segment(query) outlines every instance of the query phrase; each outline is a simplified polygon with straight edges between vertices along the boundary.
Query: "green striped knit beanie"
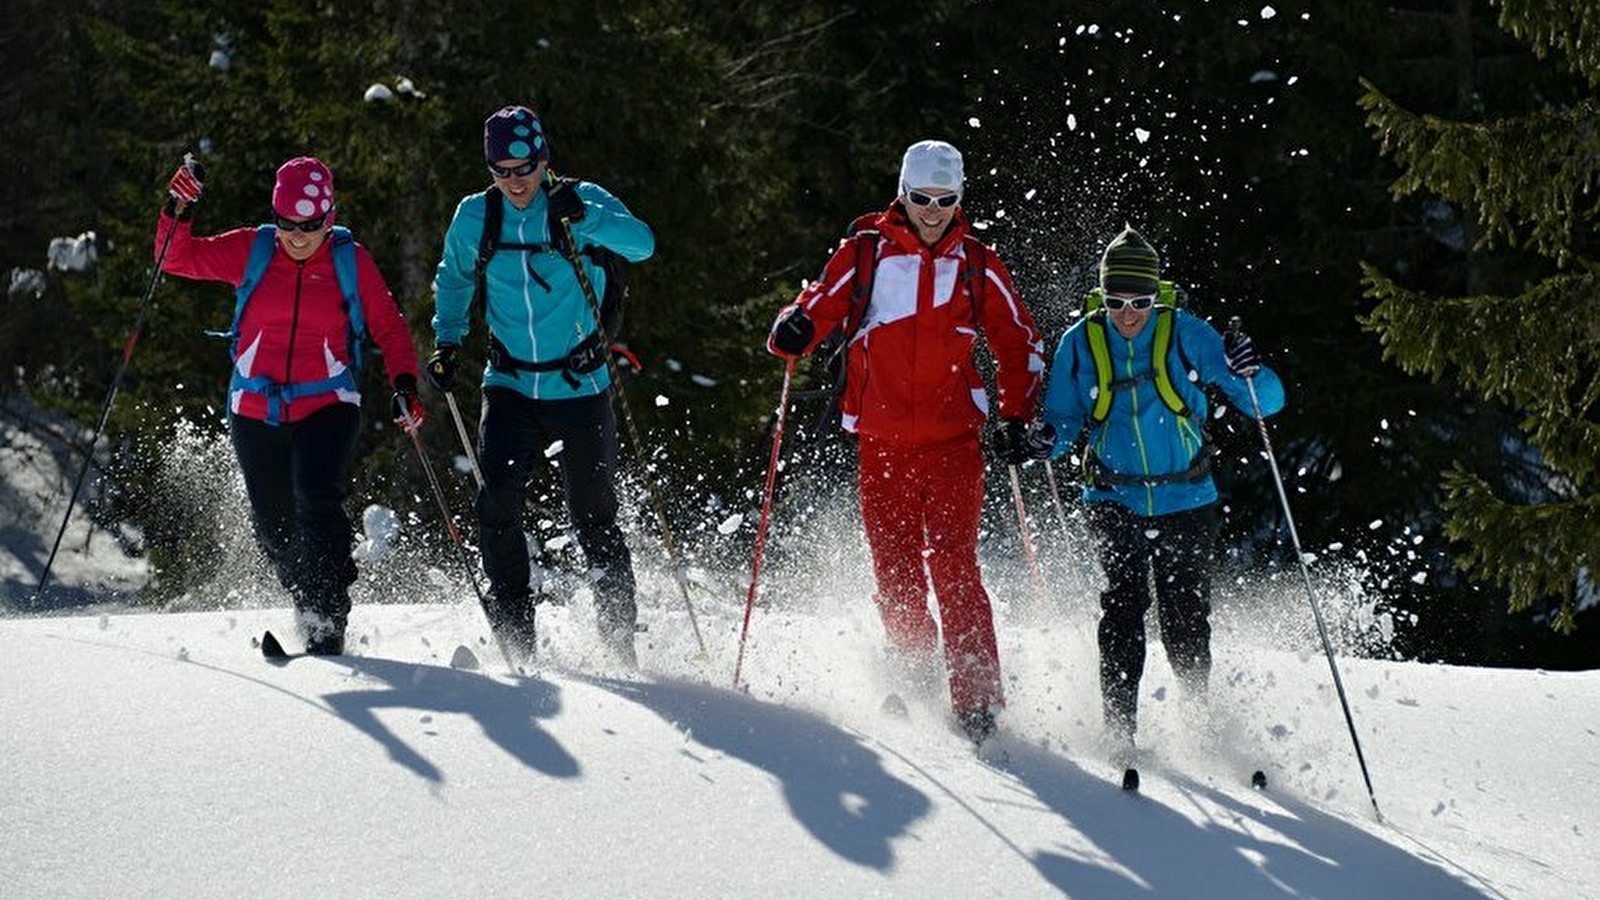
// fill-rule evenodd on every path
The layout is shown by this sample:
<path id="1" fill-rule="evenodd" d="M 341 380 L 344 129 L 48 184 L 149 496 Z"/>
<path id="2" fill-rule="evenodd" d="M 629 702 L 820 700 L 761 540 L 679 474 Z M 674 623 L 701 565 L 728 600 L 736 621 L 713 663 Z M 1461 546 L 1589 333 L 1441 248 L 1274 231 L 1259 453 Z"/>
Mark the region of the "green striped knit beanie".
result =
<path id="1" fill-rule="evenodd" d="M 1143 237 L 1128 225 L 1107 245 L 1100 265 L 1100 284 L 1106 293 L 1155 294 L 1158 290 L 1160 262 L 1158 253 Z"/>

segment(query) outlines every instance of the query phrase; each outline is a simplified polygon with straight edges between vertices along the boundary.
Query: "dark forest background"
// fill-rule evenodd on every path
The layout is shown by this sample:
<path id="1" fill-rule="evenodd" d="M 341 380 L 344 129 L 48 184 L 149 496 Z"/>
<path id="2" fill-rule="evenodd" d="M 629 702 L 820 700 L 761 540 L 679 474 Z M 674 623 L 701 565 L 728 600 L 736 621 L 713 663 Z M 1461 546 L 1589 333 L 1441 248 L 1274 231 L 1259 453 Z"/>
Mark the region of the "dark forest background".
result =
<path id="1" fill-rule="evenodd" d="M 185 152 L 197 153 L 210 173 L 196 230 L 204 234 L 264 219 L 275 166 L 292 155 L 316 154 L 335 170 L 341 219 L 373 252 L 409 318 L 420 353 L 431 350 L 431 272 L 455 202 L 488 182 L 479 158 L 482 118 L 506 102 L 527 102 L 543 115 L 557 169 L 602 183 L 657 231 L 657 256 L 632 271 L 625 340 L 647 364 L 626 386 L 677 518 L 759 490 L 781 369 L 761 348 L 772 315 L 821 265 L 849 220 L 892 200 L 901 150 L 923 137 L 953 141 L 967 157 L 967 211 L 1008 263 L 1052 350 L 1091 285 L 1100 249 L 1125 221 L 1142 229 L 1199 312 L 1220 321 L 1237 314 L 1289 388 L 1289 406 L 1272 427 L 1305 548 L 1348 558 L 1414 555 L 1373 586 L 1397 620 L 1394 650 L 1418 659 L 1559 667 L 1600 665 L 1596 610 L 1574 611 L 1583 555 L 1558 557 L 1567 586 L 1508 605 L 1507 579 L 1457 569 L 1466 547 L 1449 532 L 1445 474 L 1459 464 L 1516 504 L 1588 497 L 1591 526 L 1597 448 L 1590 442 L 1589 469 L 1552 469 L 1521 427 L 1523 411 L 1384 356 L 1404 339 L 1370 318 L 1383 292 L 1363 280 L 1363 262 L 1422 296 L 1519 294 L 1531 283 L 1588 263 L 1512 240 L 1481 246 L 1480 210 L 1443 192 L 1391 193 L 1409 162 L 1386 153 L 1361 99 L 1375 89 L 1397 108 L 1467 123 L 1593 107 L 1595 83 L 1546 37 L 1512 37 L 1497 5 L 1469 0 L 1212 3 L 788 0 L 496 3 L 479 0 L 223 0 L 209 3 L 11 0 L 1 14 L 0 269 L 42 269 L 50 238 L 95 231 L 101 256 L 89 273 L 51 273 L 41 291 L 12 289 L 0 320 L 0 402 L 14 419 L 36 404 L 93 425 L 149 277 L 151 233 L 166 179 Z M 156 475 L 161 444 L 185 417 L 217 425 L 225 384 L 224 346 L 201 335 L 226 324 L 233 300 L 226 286 L 163 282 L 115 409 L 95 515 L 143 525 L 157 574 L 150 603 L 179 590 L 193 564 L 187 529 L 140 485 Z M 1293 566 L 1254 424 L 1234 414 L 1217 421 L 1232 565 Z M 435 517 L 407 441 L 379 426 L 367 438 L 355 496 Z M 429 448 L 446 460 L 456 444 L 444 406 L 430 395 Z M 1562 8 L 1575 29 L 1594 26 L 1579 4 L 1523 2 L 1535 16 Z M 383 421 L 381 366 L 368 366 L 369 420 Z M 1587 191 L 1600 164 L 1550 174 Z M 1593 210 L 1586 207 L 1573 244 L 1593 249 Z M 793 461 L 844 472 L 835 450 Z M 1578 348 L 1578 368 L 1594 362 L 1599 340 Z M 1592 298 L 1567 314 L 1600 321 Z M 380 83 L 393 99 L 363 100 Z"/>

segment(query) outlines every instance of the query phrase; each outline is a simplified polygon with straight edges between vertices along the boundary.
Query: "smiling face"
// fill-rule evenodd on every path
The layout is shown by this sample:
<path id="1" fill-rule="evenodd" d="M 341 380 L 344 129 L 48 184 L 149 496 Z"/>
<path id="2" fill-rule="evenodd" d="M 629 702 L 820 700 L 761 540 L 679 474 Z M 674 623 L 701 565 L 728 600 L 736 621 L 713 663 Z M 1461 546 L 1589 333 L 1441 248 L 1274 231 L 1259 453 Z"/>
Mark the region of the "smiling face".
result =
<path id="1" fill-rule="evenodd" d="M 517 210 L 524 210 L 536 195 L 543 180 L 547 166 L 546 161 L 541 161 L 529 171 L 519 175 L 514 173 L 527 168 L 530 159 L 504 159 L 497 161 L 489 167 L 495 185 Z"/>
<path id="2" fill-rule="evenodd" d="M 919 238 L 926 244 L 933 245 L 944 235 L 960 206 L 960 194 L 945 188 L 918 188 L 906 190 L 899 199 Z"/>
<path id="3" fill-rule="evenodd" d="M 330 232 L 332 225 L 327 214 L 314 217 L 278 217 L 281 223 L 276 232 L 278 242 L 288 256 L 296 262 L 302 262 L 310 258 L 321 246 Z M 311 232 L 283 227 L 289 223 L 299 223 L 315 222 L 320 226 Z"/>
<path id="4" fill-rule="evenodd" d="M 1120 309 L 1112 309 L 1112 303 L 1107 303 L 1107 314 L 1115 329 L 1124 339 L 1132 340 L 1141 332 L 1150 318 L 1154 309 L 1153 305 L 1146 305 L 1141 309 L 1136 307 L 1133 302 L 1124 302 Z M 1130 292 L 1107 293 L 1107 297 L 1130 301 L 1141 296 Z"/>

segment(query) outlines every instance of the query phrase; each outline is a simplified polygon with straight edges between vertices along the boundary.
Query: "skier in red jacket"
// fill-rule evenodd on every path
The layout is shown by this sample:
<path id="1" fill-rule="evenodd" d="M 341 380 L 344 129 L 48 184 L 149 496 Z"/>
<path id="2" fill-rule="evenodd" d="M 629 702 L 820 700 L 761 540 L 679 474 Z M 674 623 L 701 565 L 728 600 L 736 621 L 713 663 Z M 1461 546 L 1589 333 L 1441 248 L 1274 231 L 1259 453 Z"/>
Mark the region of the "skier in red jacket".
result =
<path id="1" fill-rule="evenodd" d="M 1034 415 L 1044 368 L 1041 338 L 995 252 L 972 236 L 961 206 L 964 185 L 962 155 L 947 142 L 925 141 L 912 145 L 903 157 L 898 196 L 886 211 L 862 217 L 826 265 L 823 274 L 780 313 L 769 336 L 768 351 L 785 358 L 806 355 L 837 326 L 845 326 L 847 339 L 846 386 L 841 405 L 843 429 L 859 436 L 859 495 L 877 583 L 876 603 L 890 643 L 892 668 L 906 680 L 937 672 L 941 629 L 952 704 L 962 730 L 978 744 L 991 735 L 1004 700 L 990 598 L 981 583 L 976 550 L 985 471 L 979 434 L 988 412 L 988 395 L 972 359 L 980 328 L 998 363 L 996 376 L 1002 432 L 1018 430 Z M 937 625 L 928 608 L 929 575 L 941 619 Z"/>
<path id="2" fill-rule="evenodd" d="M 229 389 L 229 431 L 250 500 L 254 535 L 295 604 L 297 627 L 310 654 L 341 654 L 350 603 L 348 588 L 357 575 L 351 556 L 352 527 L 342 505 L 361 425 L 358 367 L 362 334 L 370 334 L 379 347 L 394 388 L 393 404 L 397 425 L 419 428 L 424 414 L 417 398 L 417 359 L 406 323 L 371 255 L 342 228 L 336 228 L 332 173 L 320 160 L 303 157 L 289 160 L 278 171 L 272 197 L 273 224 L 235 229 L 213 237 L 193 237 L 191 217 L 204 188 L 193 164 L 182 164 L 169 182 L 169 200 L 158 223 L 155 247 L 168 246 L 162 270 L 182 277 L 228 282 L 236 287 L 232 380 Z"/>

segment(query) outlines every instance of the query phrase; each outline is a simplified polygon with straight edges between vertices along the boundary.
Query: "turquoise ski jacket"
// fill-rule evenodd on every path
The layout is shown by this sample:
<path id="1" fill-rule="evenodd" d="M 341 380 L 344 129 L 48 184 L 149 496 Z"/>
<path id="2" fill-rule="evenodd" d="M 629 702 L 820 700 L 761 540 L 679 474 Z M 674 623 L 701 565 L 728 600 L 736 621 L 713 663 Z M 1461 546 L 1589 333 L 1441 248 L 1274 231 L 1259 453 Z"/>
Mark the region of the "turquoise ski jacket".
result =
<path id="1" fill-rule="evenodd" d="M 521 211 L 504 199 L 501 242 L 545 245 L 539 249 L 498 249 L 486 267 L 486 313 L 490 331 L 514 358 L 537 363 L 562 359 L 597 328 L 590 306 L 569 260 L 550 245 L 547 197 L 541 189 Z M 461 345 L 469 330 L 477 260 L 485 215 L 485 196 L 480 192 L 463 197 L 449 226 L 434 281 L 436 309 L 432 322 L 436 344 Z M 598 185 L 582 181 L 575 186 L 586 207 L 583 218 L 571 224 L 578 248 L 600 245 L 637 264 L 653 254 L 656 241 L 650 227 L 632 215 L 623 203 Z M 610 385 L 608 369 L 604 366 L 578 377 L 576 388 L 559 372 L 515 372 L 486 367 L 482 386 L 511 388 L 533 399 L 565 399 L 603 393 Z M 578 256 L 599 298 L 604 294 L 606 273 L 581 252 Z"/>
<path id="2" fill-rule="evenodd" d="M 1205 440 L 1201 430 L 1211 413 L 1203 385 L 1214 385 L 1247 417 L 1255 416 L 1246 380 L 1227 367 L 1222 336 L 1205 321 L 1182 309 L 1175 311 L 1174 332 L 1166 363 L 1174 387 L 1192 413 L 1188 418 L 1177 415 L 1159 398 L 1152 374 L 1152 348 L 1156 327 L 1155 314 L 1132 340 L 1122 337 L 1108 320 L 1105 324 L 1114 380 L 1131 382 L 1116 390 L 1105 422 L 1094 424 L 1090 414 L 1098 391 L 1095 365 L 1086 334 L 1087 317 L 1063 334 L 1055 355 L 1040 417 L 1056 429 L 1055 456 L 1065 453 L 1088 427 L 1086 451 L 1118 477 L 1118 482 L 1097 484 L 1087 478 L 1083 495 L 1089 502 L 1114 501 L 1143 516 L 1158 516 L 1197 508 L 1217 501 L 1216 485 L 1209 472 L 1191 481 L 1162 481 L 1163 477 L 1185 472 L 1196 463 Z M 1281 411 L 1286 397 L 1279 376 L 1264 366 L 1252 377 L 1264 416 Z"/>

